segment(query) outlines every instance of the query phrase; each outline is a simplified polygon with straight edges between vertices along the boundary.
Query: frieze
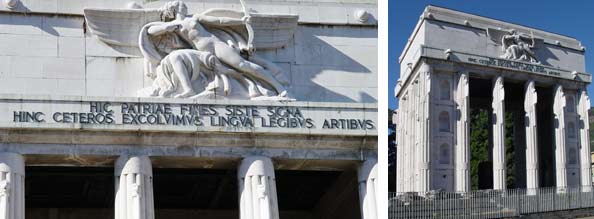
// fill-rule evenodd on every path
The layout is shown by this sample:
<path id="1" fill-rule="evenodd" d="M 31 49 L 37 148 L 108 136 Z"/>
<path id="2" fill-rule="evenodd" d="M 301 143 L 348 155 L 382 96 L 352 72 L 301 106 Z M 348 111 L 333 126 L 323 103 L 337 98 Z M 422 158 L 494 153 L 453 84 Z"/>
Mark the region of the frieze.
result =
<path id="1" fill-rule="evenodd" d="M 265 104 L 253 104 L 229 101 L 212 103 L 180 102 L 102 101 L 45 101 L 41 102 L 24 100 L 18 101 L 1 100 L 3 106 L 1 110 L 4 114 L 1 125 L 4 128 L 57 128 L 121 130 L 182 131 L 215 131 L 248 132 L 291 133 L 323 134 L 377 135 L 377 109 L 365 107 L 344 107 L 338 106 L 334 107 L 329 103 L 322 103 L 319 107 L 314 103 L 303 104 L 298 102 L 273 102 L 269 105 Z"/>

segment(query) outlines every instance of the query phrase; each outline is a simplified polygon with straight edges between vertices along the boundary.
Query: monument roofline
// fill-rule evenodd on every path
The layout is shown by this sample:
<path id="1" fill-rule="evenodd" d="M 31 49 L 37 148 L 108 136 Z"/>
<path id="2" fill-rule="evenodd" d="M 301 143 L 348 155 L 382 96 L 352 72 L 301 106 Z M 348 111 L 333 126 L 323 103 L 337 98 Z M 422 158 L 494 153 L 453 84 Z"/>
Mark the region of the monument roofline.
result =
<path id="1" fill-rule="evenodd" d="M 535 37 L 543 39 L 545 43 L 584 52 L 585 48 L 578 40 L 572 37 L 535 28 L 495 19 L 455 10 L 433 5 L 428 5 L 421 14 L 421 15 L 399 58 L 399 63 L 401 63 L 408 51 L 417 33 L 425 20 L 440 21 L 473 28 L 485 30 L 485 32 L 488 28 L 501 29 L 513 29 L 523 33 L 533 34 Z"/>

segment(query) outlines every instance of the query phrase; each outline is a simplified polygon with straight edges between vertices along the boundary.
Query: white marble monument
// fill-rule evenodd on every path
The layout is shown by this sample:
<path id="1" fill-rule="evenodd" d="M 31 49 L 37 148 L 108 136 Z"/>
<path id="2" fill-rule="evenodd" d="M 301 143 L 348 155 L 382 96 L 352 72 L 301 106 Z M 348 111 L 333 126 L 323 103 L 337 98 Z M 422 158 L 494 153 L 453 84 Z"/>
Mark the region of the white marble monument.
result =
<path id="1" fill-rule="evenodd" d="M 396 188 L 398 193 L 414 192 L 423 195 L 432 190 L 441 190 L 449 192 L 468 193 L 474 188 L 501 190 L 513 188 L 526 188 L 529 194 L 534 194 L 539 187 L 556 187 L 558 192 L 563 192 L 570 188 L 581 188 L 584 192 L 591 191 L 592 183 L 590 161 L 588 110 L 590 106 L 586 88 L 593 78 L 585 70 L 585 48 L 577 39 L 528 27 L 434 6 L 426 6 L 399 59 L 400 65 L 400 77 L 395 88 L 395 94 L 399 101 L 397 113 L 397 171 Z M 482 127 L 489 137 L 486 150 L 487 160 L 478 160 L 470 167 L 477 155 L 472 153 L 471 125 L 478 111 L 487 112 L 490 127 Z M 514 143 L 506 141 L 510 136 Z"/>
<path id="2" fill-rule="evenodd" d="M 350 1 L 340 0 L 323 1 L 243 0 L 232 1 L 204 0 L 171 1 L 67 0 L 12 0 L 0 2 L 0 173 L 0 218 L 21 219 L 26 212 L 34 217 L 69 214 L 71 218 L 103 218 L 113 214 L 118 219 L 188 218 L 252 218 L 256 219 L 333 217 L 340 218 L 377 218 L 377 101 L 377 0 Z M 55 208 L 52 204 L 78 203 L 67 200 L 44 200 L 34 193 L 37 184 L 24 184 L 24 180 L 43 170 L 27 175 L 34 168 L 81 168 L 71 175 L 82 176 L 94 168 L 108 168 L 115 182 L 106 186 L 116 189 L 112 198 L 105 188 L 98 199 L 114 200 L 109 208 L 95 209 L 63 207 Z M 188 209 L 177 206 L 163 206 L 163 181 L 153 181 L 172 168 L 180 178 L 189 169 L 214 172 L 224 170 L 222 182 L 214 176 L 204 183 L 217 184 L 215 190 L 196 182 L 197 188 L 172 181 L 166 189 L 187 189 L 187 193 L 199 194 L 197 198 L 183 193 L 170 199 L 208 200 L 203 209 Z M 314 187 L 306 194 L 295 193 L 286 187 L 293 182 L 291 177 L 299 177 Z M 331 180 L 303 179 L 320 173 L 328 173 Z M 304 197 L 316 199 L 296 207 L 290 205 Z M 227 203 L 234 197 L 239 200 L 237 208 Z M 37 206 L 26 207 L 33 199 L 41 200 Z M 43 184 L 53 185 L 63 183 L 46 179 Z M 224 195 L 232 189 L 234 196 Z"/>

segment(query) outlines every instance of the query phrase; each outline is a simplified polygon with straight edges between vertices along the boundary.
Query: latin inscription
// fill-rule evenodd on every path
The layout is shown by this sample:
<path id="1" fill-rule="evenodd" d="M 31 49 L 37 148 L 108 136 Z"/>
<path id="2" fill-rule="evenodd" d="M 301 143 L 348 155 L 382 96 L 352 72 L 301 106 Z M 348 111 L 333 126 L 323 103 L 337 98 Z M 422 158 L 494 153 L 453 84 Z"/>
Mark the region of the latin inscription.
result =
<path id="1" fill-rule="evenodd" d="M 561 74 L 560 72 L 552 70 L 548 70 L 543 66 L 536 65 L 525 63 L 508 60 L 503 59 L 489 58 L 480 58 L 470 57 L 466 60 L 469 62 L 489 66 L 494 66 L 530 72 L 540 74 L 556 76 L 560 76 Z"/>
<path id="2" fill-rule="evenodd" d="M 59 123 L 68 123 L 106 125 L 122 124 L 127 125 L 153 125 L 213 127 L 252 128 L 264 127 L 262 128 L 322 129 L 365 130 L 373 130 L 377 128 L 373 120 L 354 118 L 323 118 L 318 121 L 305 115 L 302 108 L 291 106 L 276 106 L 214 105 L 192 104 L 149 103 L 127 102 L 121 103 L 101 102 L 90 102 L 86 112 L 51 112 L 13 111 L 13 123 L 44 123 L 48 122 Z"/>

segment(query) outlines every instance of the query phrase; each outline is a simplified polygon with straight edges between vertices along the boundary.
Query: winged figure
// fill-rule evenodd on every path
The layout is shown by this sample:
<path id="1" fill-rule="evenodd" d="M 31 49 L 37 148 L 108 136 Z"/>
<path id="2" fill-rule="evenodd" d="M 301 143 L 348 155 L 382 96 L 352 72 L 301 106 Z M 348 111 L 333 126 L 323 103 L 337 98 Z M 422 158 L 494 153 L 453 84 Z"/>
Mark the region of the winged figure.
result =
<path id="1" fill-rule="evenodd" d="M 279 15 L 257 14 L 225 9 L 211 9 L 199 14 L 189 15 L 187 7 L 183 1 L 172 1 L 157 9 L 85 9 L 85 17 L 90 30 L 101 40 L 113 46 L 138 47 L 145 59 L 144 74 L 154 80 L 152 86 L 139 90 L 139 96 L 171 97 L 176 98 L 219 98 L 292 100 L 287 92 L 288 79 L 278 66 L 256 54 L 255 49 L 273 49 L 282 47 L 290 40 L 297 25 L 298 16 L 292 15 Z"/>
<path id="2" fill-rule="evenodd" d="M 490 38 L 494 41 L 501 44 L 503 53 L 505 53 L 499 57 L 507 59 L 523 61 L 540 64 L 537 58 L 534 50 L 539 44 L 543 43 L 543 39 L 535 39 L 533 35 L 530 35 L 518 33 L 514 29 L 508 30 L 500 30 L 489 28 L 488 27 L 487 32 Z"/>

